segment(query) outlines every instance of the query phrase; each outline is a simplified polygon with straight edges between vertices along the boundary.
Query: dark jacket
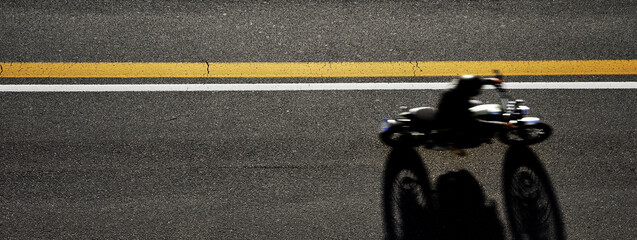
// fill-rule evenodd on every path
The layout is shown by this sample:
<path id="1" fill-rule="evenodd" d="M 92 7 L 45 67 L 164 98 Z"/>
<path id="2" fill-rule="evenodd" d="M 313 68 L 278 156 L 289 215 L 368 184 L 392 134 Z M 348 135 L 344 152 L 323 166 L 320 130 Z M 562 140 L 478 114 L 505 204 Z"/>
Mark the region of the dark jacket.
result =
<path id="1" fill-rule="evenodd" d="M 479 122 L 474 118 L 469 110 L 472 106 L 470 102 L 470 97 L 454 89 L 444 93 L 441 98 L 436 116 L 436 123 L 439 129 L 455 129 L 464 130 L 474 128 Z"/>

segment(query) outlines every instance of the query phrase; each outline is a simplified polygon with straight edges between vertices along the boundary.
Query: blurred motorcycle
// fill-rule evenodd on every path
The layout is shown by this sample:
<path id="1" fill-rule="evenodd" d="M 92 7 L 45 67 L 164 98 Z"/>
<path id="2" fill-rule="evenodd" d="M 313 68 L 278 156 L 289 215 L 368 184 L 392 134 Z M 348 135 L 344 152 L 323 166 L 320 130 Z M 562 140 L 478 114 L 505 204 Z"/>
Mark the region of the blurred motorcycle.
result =
<path id="1" fill-rule="evenodd" d="M 510 127 L 495 130 L 490 136 L 496 137 L 502 142 L 509 145 L 532 145 L 546 140 L 552 133 L 552 128 L 537 117 L 530 116 L 530 108 L 525 105 L 525 101 L 520 99 L 513 100 L 499 83 L 495 87 L 501 98 L 502 104 L 484 104 L 478 101 L 472 100 L 473 107 L 469 109 L 474 117 L 478 120 L 503 123 Z M 436 108 L 430 107 L 421 107 L 413 108 L 401 107 L 401 113 L 395 119 L 385 119 L 381 121 L 379 137 L 383 143 L 391 147 L 404 146 L 417 146 L 424 145 L 426 149 L 443 150 L 451 150 L 465 147 L 441 139 L 450 139 L 444 135 L 449 133 L 448 129 L 442 129 L 436 126 L 435 122 Z M 502 76 L 496 72 L 496 76 L 492 78 L 479 78 L 483 80 L 496 80 L 501 83 Z"/>

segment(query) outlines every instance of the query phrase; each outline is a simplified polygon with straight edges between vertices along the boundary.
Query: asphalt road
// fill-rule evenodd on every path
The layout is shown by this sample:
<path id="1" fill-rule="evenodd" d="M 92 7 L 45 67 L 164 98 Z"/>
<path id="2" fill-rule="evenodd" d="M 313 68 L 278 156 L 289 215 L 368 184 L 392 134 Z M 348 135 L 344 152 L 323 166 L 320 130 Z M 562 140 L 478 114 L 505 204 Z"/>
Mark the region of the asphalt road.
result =
<path id="1" fill-rule="evenodd" d="M 399 106 L 435 106 L 442 91 L 423 91 L 214 92 L 186 93 L 0 93 L 0 162 L 0 237 L 5 238 L 172 238 L 257 239 L 383 239 L 382 204 L 383 173 L 390 150 L 376 138 L 379 120 L 396 115 Z M 332 61 L 637 59 L 635 1 L 597 2 L 455 1 L 445 2 L 391 1 L 348 2 L 334 1 L 248 3 L 229 1 L 220 3 L 169 1 L 161 3 L 113 1 L 54 3 L 35 1 L 12 1 L 0 4 L 0 61 L 190 61 Z M 637 147 L 636 90 L 514 90 L 511 95 L 527 100 L 534 114 L 553 126 L 555 136 L 531 148 L 546 167 L 561 209 L 566 233 L 570 239 L 633 239 L 637 234 L 636 165 Z M 468 158 L 460 158 L 448 152 L 419 151 L 432 181 L 450 171 L 466 169 L 477 179 L 487 197 L 496 201 L 502 223 L 507 224 L 503 214 L 501 176 L 506 146 L 498 142 L 470 150 Z M 373 79 L 0 79 L 4 83 L 222 82 L 380 81 Z M 637 80 L 636 76 L 565 76 L 549 78 L 556 81 L 578 81 Z M 383 81 L 448 81 L 440 78 L 397 78 Z M 542 77 L 516 77 L 512 81 L 535 81 Z M 494 93 L 486 93 L 485 100 L 497 102 Z"/>
<path id="2" fill-rule="evenodd" d="M 87 62 L 96 61 L 202 62 L 267 61 L 281 62 L 292 61 L 397 61 L 490 60 L 633 59 L 636 53 L 634 1 L 590 1 L 574 3 L 570 1 L 433 1 L 429 2 L 411 1 L 212 1 L 91 1 L 71 0 L 64 4 L 35 0 L 7 1 L 0 6 L 2 26 L 0 40 L 3 44 L 0 60 L 23 61 Z"/>

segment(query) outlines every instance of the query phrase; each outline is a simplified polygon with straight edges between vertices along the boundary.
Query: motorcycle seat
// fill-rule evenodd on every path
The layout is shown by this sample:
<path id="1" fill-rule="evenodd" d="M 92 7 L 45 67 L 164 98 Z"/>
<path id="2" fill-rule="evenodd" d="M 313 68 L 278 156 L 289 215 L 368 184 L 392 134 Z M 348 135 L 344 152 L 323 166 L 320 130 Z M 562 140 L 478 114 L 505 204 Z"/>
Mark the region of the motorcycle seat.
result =
<path id="1" fill-rule="evenodd" d="M 433 121 L 435 117 L 437 110 L 436 108 L 430 107 L 419 107 L 417 108 L 413 108 L 409 110 L 410 113 L 418 119 L 424 121 Z"/>

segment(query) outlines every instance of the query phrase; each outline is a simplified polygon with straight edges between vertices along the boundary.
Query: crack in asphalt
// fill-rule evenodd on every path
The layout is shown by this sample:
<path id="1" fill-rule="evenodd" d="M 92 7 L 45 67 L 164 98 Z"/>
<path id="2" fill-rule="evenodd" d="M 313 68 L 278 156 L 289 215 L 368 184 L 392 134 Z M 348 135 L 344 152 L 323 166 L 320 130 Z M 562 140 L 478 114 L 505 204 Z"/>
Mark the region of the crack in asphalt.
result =
<path id="1" fill-rule="evenodd" d="M 0 63 L 0 77 L 2 77 L 3 69 L 2 65 Z"/>
<path id="2" fill-rule="evenodd" d="M 331 68 L 330 63 L 328 62 L 322 62 L 322 63 L 318 68 L 318 73 L 320 73 L 320 77 L 325 77 L 326 74 L 324 73 L 324 69 L 329 68 L 327 69 Z M 309 64 L 308 62 L 307 64 Z"/>
<path id="3" fill-rule="evenodd" d="M 421 73 L 424 70 L 420 68 L 419 63 L 418 61 L 410 61 L 408 62 L 412 65 L 413 77 L 415 77 L 418 75 L 416 74 L 419 69 Z"/>
<path id="4" fill-rule="evenodd" d="M 205 62 L 207 66 L 207 70 L 206 68 L 207 72 L 206 76 L 209 76 L 210 74 L 210 65 L 208 61 L 205 61 Z"/>
<path id="5" fill-rule="evenodd" d="M 415 61 L 416 65 L 415 64 L 416 68 L 418 68 L 421 72 L 424 70 L 419 67 L 419 62 L 417 61 Z"/>
<path id="6" fill-rule="evenodd" d="M 324 64 L 323 63 L 319 69 L 319 71 L 321 75 L 322 78 L 323 76 L 324 78 L 325 74 L 323 71 L 326 67 L 330 67 L 328 66 L 329 64 L 330 63 L 326 62 Z"/>

